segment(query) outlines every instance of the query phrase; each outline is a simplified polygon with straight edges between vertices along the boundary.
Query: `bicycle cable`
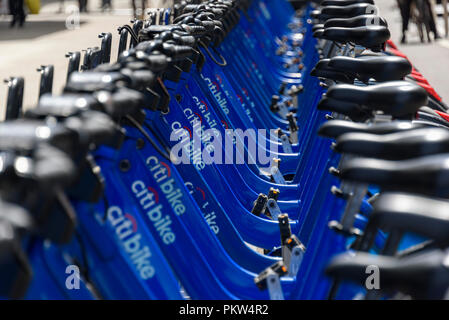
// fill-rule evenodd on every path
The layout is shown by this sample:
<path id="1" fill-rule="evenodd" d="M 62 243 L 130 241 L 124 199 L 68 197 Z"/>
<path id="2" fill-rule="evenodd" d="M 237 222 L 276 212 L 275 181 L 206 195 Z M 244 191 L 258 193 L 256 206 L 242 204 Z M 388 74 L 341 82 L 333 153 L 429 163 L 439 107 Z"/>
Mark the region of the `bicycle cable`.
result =
<path id="1" fill-rule="evenodd" d="M 203 47 L 206 52 L 213 62 L 218 65 L 223 67 L 227 66 L 227 62 L 225 58 L 214 48 L 213 49 L 214 52 L 219 55 L 219 56 L 222 61 L 222 62 L 217 61 L 215 57 L 212 54 L 209 49 L 204 43 L 202 40 L 199 40 L 198 42 L 201 47 Z"/>
<path id="2" fill-rule="evenodd" d="M 118 31 L 120 34 L 123 29 L 124 29 L 128 31 L 128 32 L 136 43 L 139 43 L 138 38 L 138 37 L 132 28 L 128 25 L 124 25 L 118 28 Z"/>
<path id="3" fill-rule="evenodd" d="M 131 122 L 134 127 L 139 130 L 140 133 L 142 134 L 161 156 L 163 156 L 166 160 L 171 161 L 170 156 L 166 151 L 161 150 L 154 140 L 150 137 L 143 127 L 140 125 L 138 121 L 131 116 L 130 115 L 126 115 L 126 119 Z"/>

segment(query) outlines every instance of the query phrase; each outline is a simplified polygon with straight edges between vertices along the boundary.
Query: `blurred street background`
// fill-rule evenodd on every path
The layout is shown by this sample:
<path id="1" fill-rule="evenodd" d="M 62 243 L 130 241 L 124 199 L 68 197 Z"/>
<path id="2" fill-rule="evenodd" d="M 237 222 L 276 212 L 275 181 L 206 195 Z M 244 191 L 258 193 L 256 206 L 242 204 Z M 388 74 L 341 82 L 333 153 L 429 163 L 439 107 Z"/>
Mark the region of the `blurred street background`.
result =
<path id="1" fill-rule="evenodd" d="M 21 76 L 25 78 L 24 106 L 27 108 L 36 104 L 38 97 L 40 74 L 35 70 L 41 65 L 53 64 L 55 68 L 53 92 L 58 93 L 65 81 L 67 65 L 66 53 L 70 51 L 79 51 L 86 48 L 100 45 L 99 32 L 109 32 L 113 33 L 112 60 L 116 60 L 118 32 L 116 27 L 129 23 L 133 13 L 131 0 L 112 0 L 112 9 L 104 12 L 101 8 L 102 0 L 88 0 L 88 13 L 79 14 L 79 27 L 73 28 L 74 9 L 78 8 L 78 1 L 72 0 L 65 0 L 62 8 L 59 0 L 41 0 L 41 9 L 38 15 L 29 14 L 23 27 L 9 28 L 11 18 L 4 9 L 7 0 L 0 0 L 2 4 L 0 11 L 0 81 L 11 76 Z M 449 40 L 444 38 L 444 24 L 440 17 L 437 24 L 443 39 L 429 43 L 421 43 L 416 26 L 411 23 L 408 34 L 407 44 L 400 44 L 401 34 L 401 16 L 395 0 L 376 0 L 381 15 L 387 19 L 392 33 L 392 38 L 402 51 L 410 58 L 443 98 L 449 103 Z M 7 89 L 6 85 L 0 84 L 0 119 L 3 118 Z M 149 9 L 171 4 L 171 0 L 148 0 Z M 66 26 L 69 21 L 69 30 Z M 139 5 L 141 0 L 136 1 Z"/>
<path id="2" fill-rule="evenodd" d="M 409 30 L 407 34 L 407 44 L 400 44 L 402 33 L 402 25 L 400 12 L 396 0 L 376 0 L 376 4 L 380 10 L 379 15 L 387 19 L 392 36 L 391 38 L 403 53 L 405 53 L 414 64 L 417 69 L 427 78 L 430 83 L 443 98 L 446 103 L 449 103 L 449 39 L 445 38 L 444 22 L 441 16 L 437 21 L 437 28 L 442 39 L 428 43 L 421 43 L 418 30 L 415 24 L 410 23 Z M 437 7 L 437 11 L 441 11 L 441 7 Z"/>
<path id="3" fill-rule="evenodd" d="M 112 10 L 103 12 L 101 8 L 102 0 L 88 0 L 88 13 L 79 14 L 79 28 L 73 28 L 78 1 L 70 0 L 65 0 L 61 13 L 60 0 L 41 0 L 41 9 L 38 15 L 29 14 L 23 27 L 10 28 L 11 17 L 4 11 L 0 12 L 0 81 L 13 76 L 21 76 L 25 78 L 24 101 L 24 107 L 27 108 L 35 105 L 38 98 L 40 73 L 35 70 L 42 65 L 53 64 L 55 69 L 53 91 L 58 94 L 66 80 L 67 60 L 64 55 L 70 51 L 80 51 L 89 47 L 100 46 L 101 40 L 97 36 L 102 32 L 111 32 L 113 36 L 111 58 L 112 62 L 117 58 L 118 36 L 117 28 L 121 25 L 128 24 L 132 18 L 133 14 L 131 0 L 112 0 Z M 7 86 L 0 82 L 0 119 L 3 119 L 4 109 L 7 97 Z M 147 0 L 148 8 L 156 8 L 173 3 L 169 0 Z M 6 0 L 1 1 L 4 7 Z M 67 21 L 70 28 L 69 30 L 66 25 Z M 141 0 L 135 1 L 140 5 Z"/>

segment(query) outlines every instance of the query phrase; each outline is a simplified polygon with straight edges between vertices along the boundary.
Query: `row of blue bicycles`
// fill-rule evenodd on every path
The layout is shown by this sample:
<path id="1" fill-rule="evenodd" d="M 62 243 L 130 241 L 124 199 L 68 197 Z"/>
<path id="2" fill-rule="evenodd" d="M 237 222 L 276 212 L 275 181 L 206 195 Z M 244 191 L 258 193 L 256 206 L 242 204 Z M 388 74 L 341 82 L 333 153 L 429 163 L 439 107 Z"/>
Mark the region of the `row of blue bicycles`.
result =
<path id="1" fill-rule="evenodd" d="M 449 285 L 449 201 L 449 135 L 445 104 L 431 96 L 413 77 L 410 61 L 385 51 L 390 35 L 387 23 L 378 14 L 373 0 L 334 0 L 289 2 L 285 0 L 211 0 L 203 1 L 181 1 L 172 7 L 151 11 L 147 18 L 119 28 L 119 51 L 117 61 L 111 64 L 111 33 L 102 33 L 102 46 L 87 49 L 81 61 L 79 52 L 69 53 L 68 78 L 61 95 L 52 94 L 52 66 L 42 66 L 41 92 L 37 107 L 22 112 L 23 78 L 11 78 L 5 121 L 0 126 L 0 296 L 5 299 L 247 299 L 251 300 L 312 299 L 445 299 Z"/>

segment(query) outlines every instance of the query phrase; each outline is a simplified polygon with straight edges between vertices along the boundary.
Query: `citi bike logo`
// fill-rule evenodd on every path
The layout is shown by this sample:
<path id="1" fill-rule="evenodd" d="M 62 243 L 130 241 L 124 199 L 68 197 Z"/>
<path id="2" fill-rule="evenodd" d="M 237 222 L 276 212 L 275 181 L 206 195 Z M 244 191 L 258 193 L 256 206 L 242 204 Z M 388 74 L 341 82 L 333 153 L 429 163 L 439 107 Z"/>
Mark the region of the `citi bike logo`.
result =
<path id="1" fill-rule="evenodd" d="M 237 93 L 237 98 L 240 103 L 242 107 L 245 111 L 247 115 L 251 122 L 252 123 L 254 123 L 254 120 L 253 115 L 251 109 L 255 109 L 255 104 L 250 98 L 248 92 L 246 88 L 242 87 L 241 90 L 242 95 L 238 94 Z M 250 108 L 248 108 L 246 101 L 247 101 Z M 245 98 L 245 99 L 241 96 L 243 95 Z"/>
<path id="2" fill-rule="evenodd" d="M 182 147 L 199 171 L 204 168 L 204 164 L 202 161 L 201 154 L 197 152 L 190 140 L 194 136 L 201 136 L 201 141 L 210 154 L 214 151 L 214 146 L 209 141 L 213 138 L 207 134 L 203 135 L 201 133 L 206 127 L 202 124 L 203 118 L 211 129 L 209 132 L 215 136 L 219 136 L 219 131 L 215 128 L 217 125 L 216 121 L 210 118 L 210 112 L 207 112 L 208 108 L 206 103 L 197 99 L 196 102 L 202 115 L 189 108 L 184 108 L 184 114 L 188 120 L 191 128 L 184 126 L 183 128 L 179 122 L 174 122 L 172 125 L 172 130 L 184 129 L 180 134 Z M 183 136 L 190 139 L 181 138 Z"/>
<path id="3" fill-rule="evenodd" d="M 179 216 L 185 213 L 186 208 L 182 201 L 183 196 L 180 189 L 175 187 L 175 181 L 171 176 L 171 171 L 169 166 L 165 162 L 160 162 L 156 156 L 151 156 L 145 161 L 158 185 L 158 189 L 163 193 L 161 194 L 154 188 L 150 186 L 146 186 L 143 181 L 137 180 L 133 182 L 131 188 L 133 193 L 137 199 L 142 210 L 146 211 L 146 217 L 150 220 L 164 244 L 169 245 L 175 242 L 176 236 L 172 228 L 172 221 L 170 215 L 163 215 L 164 207 L 160 202 L 160 197 L 163 195 L 170 205 L 175 214 Z"/>
<path id="4" fill-rule="evenodd" d="M 229 114 L 229 107 L 226 99 L 222 96 L 222 92 L 219 83 L 213 81 L 209 78 L 205 77 L 202 74 L 201 77 L 207 82 L 208 86 L 209 89 L 215 98 L 221 108 L 225 114 Z M 221 79 L 218 75 L 216 80 L 221 81 Z"/>
<path id="5" fill-rule="evenodd" d="M 202 124 L 203 122 L 203 118 L 208 125 L 211 129 L 215 128 L 217 126 L 217 122 L 213 119 L 211 118 L 211 114 L 209 110 L 209 106 L 207 104 L 204 100 L 200 100 L 198 97 L 194 96 L 192 98 L 197 106 L 201 113 L 201 115 L 197 113 L 194 113 L 190 108 L 186 108 L 184 109 L 184 113 L 188 120 L 191 122 L 195 120 L 199 120 Z"/>
<path id="6" fill-rule="evenodd" d="M 219 226 L 217 224 L 216 219 L 217 217 L 215 211 L 210 211 L 209 207 L 210 205 L 207 200 L 205 191 L 201 187 L 195 186 L 191 181 L 185 181 L 185 185 L 189 191 L 189 192 L 197 201 L 199 205 L 204 217 L 210 228 L 215 234 L 218 234 L 220 230 Z"/>
<path id="7" fill-rule="evenodd" d="M 224 136 L 217 128 L 217 121 L 212 117 L 206 102 L 193 95 L 193 100 L 195 104 L 192 108 L 184 106 L 183 113 L 190 125 L 184 125 L 177 121 L 170 124 L 171 130 L 170 140 L 177 143 L 171 148 L 170 157 L 173 164 L 193 164 L 197 170 L 203 170 L 207 164 L 255 164 L 269 168 L 278 153 L 278 145 L 270 136 L 276 136 L 276 130 L 270 130 L 269 136 L 266 129 L 253 130 L 229 129 L 229 125 L 225 120 L 221 120 L 221 125 L 224 130 Z M 225 97 L 229 97 L 229 93 L 223 88 L 223 80 L 217 73 L 215 81 L 201 75 L 208 85 L 209 89 L 225 114 L 229 114 L 229 108 Z M 252 122 L 253 120 L 250 110 L 244 105 L 245 110 Z M 242 93 L 246 99 L 249 99 L 247 90 L 242 87 Z M 239 95 L 239 102 L 244 102 L 243 97 Z M 249 106 L 254 107 L 251 100 Z M 246 139 L 248 143 L 244 144 Z"/>
<path id="8" fill-rule="evenodd" d="M 108 220 L 115 230 L 116 234 L 133 265 L 137 270 L 140 277 L 144 280 L 152 278 L 155 273 L 155 269 L 152 265 L 149 259 L 152 255 L 148 246 L 142 244 L 142 236 L 138 231 L 138 226 L 136 220 L 131 214 L 123 213 L 122 209 L 116 206 L 113 206 L 108 209 Z"/>

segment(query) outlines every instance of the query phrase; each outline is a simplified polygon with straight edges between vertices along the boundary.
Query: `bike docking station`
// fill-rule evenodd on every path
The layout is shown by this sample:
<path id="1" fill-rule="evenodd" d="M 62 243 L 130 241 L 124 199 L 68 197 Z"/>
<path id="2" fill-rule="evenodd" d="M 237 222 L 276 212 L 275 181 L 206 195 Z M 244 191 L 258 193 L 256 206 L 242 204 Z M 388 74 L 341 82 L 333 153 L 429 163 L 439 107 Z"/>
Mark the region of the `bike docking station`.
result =
<path id="1" fill-rule="evenodd" d="M 149 11 L 144 18 L 119 27 L 117 35 L 99 29 L 99 46 L 68 53 L 67 83 L 59 94 L 53 88 L 54 65 L 41 65 L 38 105 L 23 111 L 24 78 L 14 77 L 5 80 L 8 92 L 5 119 L 0 125 L 0 297 L 5 300 L 168 300 L 177 302 L 166 311 L 180 319 L 189 316 L 221 317 L 277 315 L 288 301 L 274 302 L 268 300 L 354 300 L 446 299 L 449 286 L 447 245 L 449 238 L 449 178 L 449 109 L 428 82 L 391 40 L 386 20 L 374 13 L 374 0 L 334 0 L 312 1 L 265 0 L 177 0 L 173 6 Z M 118 53 L 110 52 L 113 40 L 118 40 Z"/>

